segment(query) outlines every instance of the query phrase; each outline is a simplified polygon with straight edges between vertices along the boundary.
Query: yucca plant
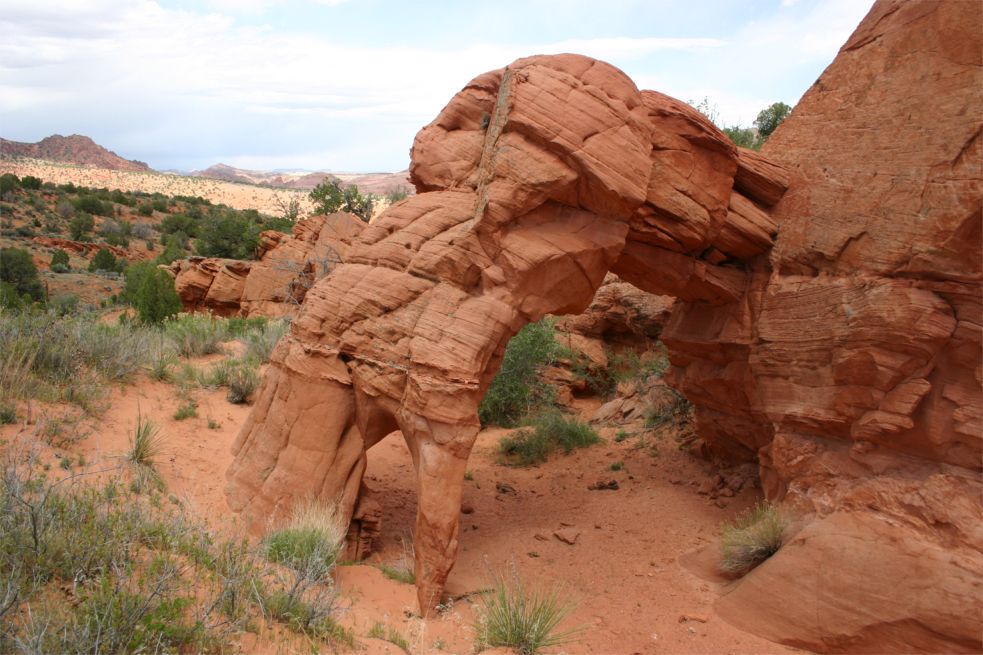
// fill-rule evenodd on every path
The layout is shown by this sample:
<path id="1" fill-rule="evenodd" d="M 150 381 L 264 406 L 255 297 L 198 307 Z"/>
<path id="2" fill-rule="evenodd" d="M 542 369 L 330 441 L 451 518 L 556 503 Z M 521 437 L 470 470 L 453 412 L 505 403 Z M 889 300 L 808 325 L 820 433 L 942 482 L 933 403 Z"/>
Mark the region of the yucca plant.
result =
<path id="1" fill-rule="evenodd" d="M 158 427 L 151 421 L 138 414 L 137 421 L 134 432 L 130 440 L 130 447 L 126 458 L 133 464 L 152 470 L 155 468 L 155 459 L 162 454 L 163 438 Z"/>

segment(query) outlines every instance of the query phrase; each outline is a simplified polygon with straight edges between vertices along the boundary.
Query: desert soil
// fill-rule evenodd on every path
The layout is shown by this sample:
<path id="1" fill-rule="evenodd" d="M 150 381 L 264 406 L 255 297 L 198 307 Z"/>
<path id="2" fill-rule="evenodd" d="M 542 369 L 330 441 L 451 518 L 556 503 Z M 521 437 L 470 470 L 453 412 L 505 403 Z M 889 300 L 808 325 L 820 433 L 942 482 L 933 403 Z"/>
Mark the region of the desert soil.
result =
<path id="1" fill-rule="evenodd" d="M 393 644 L 364 637 L 376 621 L 394 628 L 409 641 L 412 653 L 473 653 L 474 624 L 478 591 L 487 588 L 489 571 L 515 567 L 526 580 L 559 584 L 577 608 L 562 627 L 583 629 L 578 640 L 555 651 L 570 653 L 786 653 L 794 650 L 758 638 L 721 621 L 711 608 L 723 585 L 697 576 L 679 562 L 693 552 L 712 544 L 720 525 L 757 501 L 759 492 L 748 488 L 733 498 L 712 502 L 698 493 L 698 485 L 711 474 L 705 464 L 666 441 L 654 456 L 634 438 L 616 444 L 612 428 L 600 430 L 605 442 L 570 455 L 557 455 L 543 465 L 525 470 L 497 464 L 494 447 L 506 430 L 488 429 L 478 436 L 465 489 L 459 559 L 448 583 L 448 592 L 457 599 L 440 618 L 424 621 L 415 614 L 415 587 L 387 579 L 374 564 L 398 565 L 408 559 L 415 511 L 415 492 L 410 455 L 399 433 L 392 434 L 370 451 L 367 481 L 384 505 L 384 524 L 378 550 L 363 564 L 337 568 L 342 624 L 352 628 L 368 653 L 401 653 Z M 59 453 L 47 452 L 54 471 L 58 471 L 57 456 L 84 457 L 87 471 L 116 465 L 140 414 L 161 426 L 166 439 L 165 453 L 158 466 L 170 496 L 220 531 L 237 530 L 223 494 L 224 472 L 231 461 L 230 447 L 250 407 L 227 403 L 223 390 L 197 392 L 198 417 L 176 422 L 172 417 L 180 402 L 174 386 L 141 377 L 112 391 L 111 404 L 100 417 L 82 422 L 86 437 Z M 238 647 L 253 653 L 310 653 L 311 645 L 283 631 L 266 628 L 257 635 L 245 635 Z M 1 426 L 0 441 L 28 435 L 46 418 L 57 417 L 59 409 L 37 406 L 30 425 Z M 587 486 L 599 480 L 617 480 L 618 490 L 591 491 Z M 575 407 L 586 418 L 598 404 L 587 399 Z M 621 471 L 610 470 L 614 462 L 624 462 Z M 195 361 L 200 367 L 220 356 Z M 575 543 L 560 541 L 557 532 Z"/>

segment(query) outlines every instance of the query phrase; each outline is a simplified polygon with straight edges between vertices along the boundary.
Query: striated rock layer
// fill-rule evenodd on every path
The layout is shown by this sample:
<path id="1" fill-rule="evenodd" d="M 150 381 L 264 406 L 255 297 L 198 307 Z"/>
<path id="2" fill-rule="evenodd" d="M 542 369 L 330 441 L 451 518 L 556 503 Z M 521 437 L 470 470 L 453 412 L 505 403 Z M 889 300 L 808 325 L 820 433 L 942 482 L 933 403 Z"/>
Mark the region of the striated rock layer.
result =
<path id="1" fill-rule="evenodd" d="M 419 194 L 395 205 L 351 239 L 343 261 L 307 291 L 290 333 L 277 347 L 252 413 L 237 439 L 227 492 L 231 505 L 259 525 L 309 494 L 338 500 L 362 553 L 378 525 L 378 508 L 361 492 L 366 450 L 397 428 L 409 445 L 417 472 L 416 575 L 420 608 L 428 613 L 438 601 L 455 556 L 463 475 L 478 426 L 476 407 L 499 365 L 507 341 L 521 326 L 546 314 L 582 313 L 609 271 L 643 290 L 677 298 L 662 337 L 670 352 L 672 382 L 695 404 L 698 429 L 709 455 L 758 462 L 767 496 L 803 513 L 805 526 L 781 552 L 733 586 L 718 606 L 723 616 L 778 641 L 825 651 L 979 650 L 983 559 L 980 465 L 980 329 L 980 24 L 972 3 L 880 2 L 761 154 L 740 150 L 693 108 L 658 93 L 638 90 L 624 74 L 607 64 L 575 55 L 530 57 L 473 79 L 415 139 L 410 172 Z"/>

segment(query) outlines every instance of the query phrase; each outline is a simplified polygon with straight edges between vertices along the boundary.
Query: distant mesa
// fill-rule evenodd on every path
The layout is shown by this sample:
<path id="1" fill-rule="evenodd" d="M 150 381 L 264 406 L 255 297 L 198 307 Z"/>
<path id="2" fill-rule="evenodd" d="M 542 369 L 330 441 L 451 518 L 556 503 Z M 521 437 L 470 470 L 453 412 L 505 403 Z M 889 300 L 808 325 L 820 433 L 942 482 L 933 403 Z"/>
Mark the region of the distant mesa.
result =
<path id="1" fill-rule="evenodd" d="M 90 137 L 80 135 L 63 136 L 56 134 L 45 138 L 36 143 L 25 143 L 0 138 L 0 158 L 20 157 L 70 163 L 79 165 L 105 169 L 129 171 L 150 171 L 150 167 L 144 162 L 125 159 L 94 142 Z"/>

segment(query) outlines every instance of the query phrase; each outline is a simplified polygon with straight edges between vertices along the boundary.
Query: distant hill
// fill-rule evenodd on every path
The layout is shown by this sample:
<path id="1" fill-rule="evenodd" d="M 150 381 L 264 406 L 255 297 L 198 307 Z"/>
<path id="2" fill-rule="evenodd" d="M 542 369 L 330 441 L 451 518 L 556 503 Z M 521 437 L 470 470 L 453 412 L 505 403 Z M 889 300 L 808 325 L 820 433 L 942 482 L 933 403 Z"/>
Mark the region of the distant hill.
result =
<path id="1" fill-rule="evenodd" d="M 62 136 L 57 134 L 45 138 L 36 143 L 27 143 L 8 140 L 0 138 L 0 158 L 22 157 L 59 162 L 65 162 L 84 166 L 114 170 L 131 171 L 150 171 L 149 167 L 146 163 L 125 159 L 95 143 L 91 138 L 81 135 Z"/>
<path id="2" fill-rule="evenodd" d="M 308 190 L 315 187 L 326 179 L 331 178 L 346 185 L 354 184 L 363 192 L 383 195 L 402 186 L 412 194 L 413 189 L 408 180 L 408 171 L 393 173 L 369 173 L 365 174 L 314 172 L 307 172 L 257 171 L 237 168 L 220 163 L 202 170 L 190 172 L 190 176 L 280 188 Z"/>

